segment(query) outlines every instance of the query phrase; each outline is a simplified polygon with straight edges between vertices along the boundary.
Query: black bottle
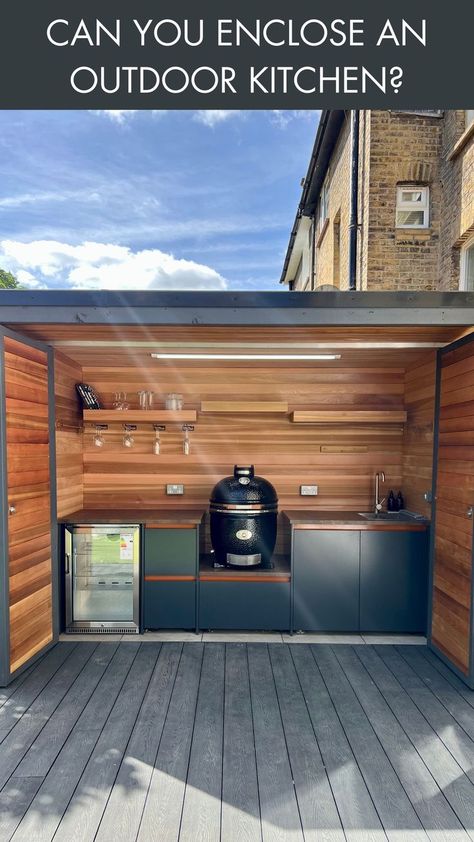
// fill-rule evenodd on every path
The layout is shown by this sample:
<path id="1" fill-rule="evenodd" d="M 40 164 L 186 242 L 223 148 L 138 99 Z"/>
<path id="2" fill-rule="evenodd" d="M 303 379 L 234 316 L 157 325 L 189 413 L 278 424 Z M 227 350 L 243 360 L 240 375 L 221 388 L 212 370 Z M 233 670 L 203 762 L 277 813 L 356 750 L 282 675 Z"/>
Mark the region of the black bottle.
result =
<path id="1" fill-rule="evenodd" d="M 392 489 L 390 492 L 387 501 L 387 510 L 388 512 L 392 512 L 396 511 L 396 500 Z"/>
<path id="2" fill-rule="evenodd" d="M 401 491 L 399 491 L 397 496 L 396 503 L 396 510 L 399 511 L 403 509 L 404 509 L 404 499 Z"/>

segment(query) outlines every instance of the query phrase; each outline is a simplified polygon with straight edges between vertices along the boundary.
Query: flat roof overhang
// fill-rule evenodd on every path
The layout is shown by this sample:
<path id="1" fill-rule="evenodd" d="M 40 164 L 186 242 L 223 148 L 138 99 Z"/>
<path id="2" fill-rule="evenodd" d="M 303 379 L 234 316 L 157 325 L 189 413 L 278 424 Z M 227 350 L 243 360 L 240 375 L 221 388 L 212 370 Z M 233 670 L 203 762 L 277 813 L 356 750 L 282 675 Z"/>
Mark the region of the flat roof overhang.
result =
<path id="1" fill-rule="evenodd" d="M 85 291 L 39 291 L 1 290 L 0 295 L 0 324 L 19 328 L 26 324 L 114 325 L 249 326 L 309 326 L 378 326 L 397 325 L 474 326 L 474 292 L 458 292 L 259 292 Z"/>

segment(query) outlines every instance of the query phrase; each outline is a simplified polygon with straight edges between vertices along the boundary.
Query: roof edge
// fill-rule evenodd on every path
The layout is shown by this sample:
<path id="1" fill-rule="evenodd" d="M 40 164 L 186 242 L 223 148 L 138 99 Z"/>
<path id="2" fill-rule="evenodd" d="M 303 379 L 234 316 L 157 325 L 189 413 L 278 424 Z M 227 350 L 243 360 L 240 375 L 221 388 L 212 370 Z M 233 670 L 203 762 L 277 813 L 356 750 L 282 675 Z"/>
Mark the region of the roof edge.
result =
<path id="1" fill-rule="evenodd" d="M 345 110 L 326 109 L 322 111 L 304 183 L 302 192 L 285 257 L 280 283 L 286 283 L 286 274 L 291 257 L 301 215 L 312 215 L 315 198 L 315 194 L 319 195 L 319 191 L 333 150 L 343 125 Z"/>

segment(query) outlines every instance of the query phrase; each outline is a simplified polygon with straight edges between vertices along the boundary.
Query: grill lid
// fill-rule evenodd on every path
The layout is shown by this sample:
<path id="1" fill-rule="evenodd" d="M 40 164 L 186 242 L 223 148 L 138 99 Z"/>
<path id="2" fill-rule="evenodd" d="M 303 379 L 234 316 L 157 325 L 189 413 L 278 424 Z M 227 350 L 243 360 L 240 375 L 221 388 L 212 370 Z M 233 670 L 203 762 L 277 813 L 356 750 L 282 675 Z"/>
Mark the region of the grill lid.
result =
<path id="1" fill-rule="evenodd" d="M 210 500 L 211 504 L 243 504 L 250 505 L 255 504 L 276 505 L 278 501 L 276 490 L 270 482 L 254 474 L 254 466 L 239 466 L 235 465 L 233 476 L 226 477 L 217 483 L 212 491 Z"/>

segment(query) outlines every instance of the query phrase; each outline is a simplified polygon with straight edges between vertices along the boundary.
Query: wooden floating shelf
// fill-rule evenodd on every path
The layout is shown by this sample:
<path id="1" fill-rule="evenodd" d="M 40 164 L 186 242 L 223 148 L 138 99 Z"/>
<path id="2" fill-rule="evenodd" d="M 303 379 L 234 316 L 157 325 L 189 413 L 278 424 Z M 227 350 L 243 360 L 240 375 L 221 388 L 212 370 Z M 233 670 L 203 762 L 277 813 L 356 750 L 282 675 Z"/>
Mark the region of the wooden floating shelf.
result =
<path id="1" fill-rule="evenodd" d="M 121 410 L 96 410 L 90 409 L 83 411 L 83 415 L 84 421 L 98 424 L 103 423 L 116 423 L 120 424 L 133 423 L 194 423 L 197 419 L 197 410 L 141 410 L 137 409 Z"/>
<path id="2" fill-rule="evenodd" d="M 288 413 L 288 403 L 280 401 L 203 401 L 201 404 L 201 412 L 238 414 L 239 413 Z"/>
<path id="3" fill-rule="evenodd" d="M 332 424 L 363 423 L 405 423 L 407 419 L 407 412 L 398 410 L 357 410 L 339 411 L 325 410 L 317 411 L 310 410 L 302 411 L 294 411 L 291 416 L 292 423 L 323 424 L 328 423 Z"/>

